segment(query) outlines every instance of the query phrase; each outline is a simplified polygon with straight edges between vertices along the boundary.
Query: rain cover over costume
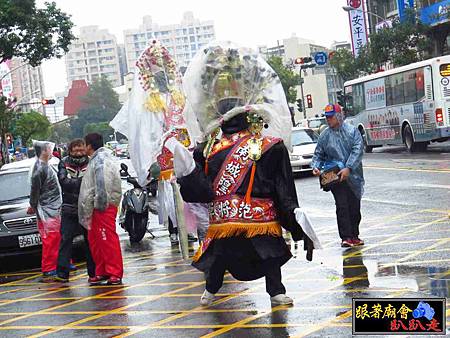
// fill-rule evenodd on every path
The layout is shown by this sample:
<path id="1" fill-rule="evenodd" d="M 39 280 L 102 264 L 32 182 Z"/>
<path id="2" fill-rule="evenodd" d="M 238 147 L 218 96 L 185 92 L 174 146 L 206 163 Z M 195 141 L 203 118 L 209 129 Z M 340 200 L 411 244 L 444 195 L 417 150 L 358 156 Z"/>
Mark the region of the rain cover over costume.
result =
<path id="1" fill-rule="evenodd" d="M 158 40 L 153 40 L 137 60 L 133 87 L 129 99 L 125 104 L 111 123 L 112 127 L 127 136 L 129 142 L 130 156 L 133 166 L 137 173 L 139 185 L 144 186 L 150 179 L 149 171 L 159 173 L 153 178 L 158 178 L 158 195 L 159 207 L 158 212 L 160 223 L 167 226 L 169 217 L 174 226 L 179 228 L 183 257 L 188 258 L 187 243 L 187 235 L 184 225 L 184 205 L 178 190 L 178 186 L 173 182 L 173 154 L 166 145 L 166 141 L 170 138 L 174 138 L 180 142 L 187 148 L 190 144 L 190 139 L 182 112 L 185 106 L 185 98 L 181 85 L 181 76 L 178 71 L 176 63 L 166 48 Z"/>
<path id="2" fill-rule="evenodd" d="M 290 115 L 280 81 L 268 64 L 258 55 L 249 49 L 241 48 L 227 42 L 219 44 L 212 44 L 199 51 L 187 70 L 184 81 L 188 102 L 187 115 L 195 113 L 195 117 L 187 117 L 187 122 L 198 120 L 203 138 L 210 140 L 197 146 L 194 152 L 195 168 L 181 177 L 177 172 L 178 151 L 175 151 L 175 169 L 183 198 L 187 202 L 209 203 L 210 223 L 205 240 L 195 255 L 193 265 L 206 273 L 208 283 L 208 272 L 218 264 L 225 265 L 234 277 L 241 280 L 252 280 L 264 276 L 264 266 L 268 262 L 279 267 L 288 261 L 292 255 L 282 236 L 282 227 L 291 232 L 294 240 L 304 239 L 306 247 L 312 252 L 313 244 L 296 221 L 294 210 L 299 207 L 286 144 L 290 144 L 290 134 L 291 128 Z M 261 131 L 263 124 L 268 124 L 268 128 Z"/>

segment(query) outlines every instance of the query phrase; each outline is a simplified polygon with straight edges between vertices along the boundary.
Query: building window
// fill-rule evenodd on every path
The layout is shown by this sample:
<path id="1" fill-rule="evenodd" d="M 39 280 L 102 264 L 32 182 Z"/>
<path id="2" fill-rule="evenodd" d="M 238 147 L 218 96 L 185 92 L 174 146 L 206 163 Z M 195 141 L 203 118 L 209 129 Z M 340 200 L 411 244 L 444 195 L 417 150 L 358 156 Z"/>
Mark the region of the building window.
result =
<path id="1" fill-rule="evenodd" d="M 195 42 L 195 36 L 190 36 L 190 42 Z"/>
<path id="2" fill-rule="evenodd" d="M 194 28 L 189 28 L 189 34 L 194 34 Z"/>

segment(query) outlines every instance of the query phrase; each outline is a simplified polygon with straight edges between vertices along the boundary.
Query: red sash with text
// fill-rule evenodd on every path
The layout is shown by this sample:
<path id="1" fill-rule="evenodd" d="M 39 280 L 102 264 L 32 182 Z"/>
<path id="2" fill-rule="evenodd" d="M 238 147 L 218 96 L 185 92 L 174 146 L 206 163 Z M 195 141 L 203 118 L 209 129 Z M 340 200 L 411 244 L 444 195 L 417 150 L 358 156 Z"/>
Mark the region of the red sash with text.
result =
<path id="1" fill-rule="evenodd" d="M 258 198 L 252 197 L 249 203 L 245 201 L 245 197 L 237 194 L 237 192 L 245 178 L 253 166 L 253 162 L 249 156 L 249 147 L 247 143 L 251 136 L 250 134 L 237 140 L 235 144 L 225 159 L 220 170 L 213 183 L 213 187 L 216 197 L 209 207 L 209 218 L 210 224 L 204 241 L 193 258 L 196 262 L 206 250 L 212 239 L 226 238 L 238 236 L 243 236 L 249 238 L 262 235 L 282 236 L 282 231 L 278 219 L 274 203 L 271 199 L 265 198 Z M 263 154 L 274 145 L 280 141 L 280 139 L 265 136 L 262 140 L 262 152 Z"/>

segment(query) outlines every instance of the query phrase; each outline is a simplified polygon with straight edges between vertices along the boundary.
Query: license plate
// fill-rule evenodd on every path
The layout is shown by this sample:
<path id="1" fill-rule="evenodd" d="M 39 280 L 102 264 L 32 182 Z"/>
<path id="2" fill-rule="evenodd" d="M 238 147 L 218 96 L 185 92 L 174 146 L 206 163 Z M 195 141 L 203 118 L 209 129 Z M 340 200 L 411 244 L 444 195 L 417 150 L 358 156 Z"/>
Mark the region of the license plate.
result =
<path id="1" fill-rule="evenodd" d="M 19 243 L 19 247 L 21 248 L 35 246 L 40 245 L 42 244 L 40 235 L 37 233 L 35 234 L 26 235 L 22 236 L 18 236 Z"/>

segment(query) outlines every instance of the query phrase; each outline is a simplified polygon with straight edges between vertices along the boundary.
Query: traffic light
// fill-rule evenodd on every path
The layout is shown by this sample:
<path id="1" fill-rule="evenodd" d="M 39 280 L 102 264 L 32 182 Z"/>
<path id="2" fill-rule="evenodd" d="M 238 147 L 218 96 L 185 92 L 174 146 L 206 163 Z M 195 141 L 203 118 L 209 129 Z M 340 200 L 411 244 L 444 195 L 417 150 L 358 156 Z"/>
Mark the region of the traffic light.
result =
<path id="1" fill-rule="evenodd" d="M 299 57 L 294 60 L 294 62 L 295 64 L 300 65 L 311 63 L 313 59 L 311 58 L 313 57 Z"/>
<path id="2" fill-rule="evenodd" d="M 42 102 L 42 105 L 56 104 L 54 103 L 56 102 L 55 99 L 44 99 L 40 102 Z"/>
<path id="3" fill-rule="evenodd" d="M 309 93 L 306 97 L 307 103 L 307 107 L 309 108 L 313 108 L 312 97 L 311 93 L 310 95 Z"/>
<path id="4" fill-rule="evenodd" d="M 299 112 L 303 112 L 303 106 L 302 101 L 301 99 L 297 99 L 296 101 L 297 105 L 297 108 Z"/>

